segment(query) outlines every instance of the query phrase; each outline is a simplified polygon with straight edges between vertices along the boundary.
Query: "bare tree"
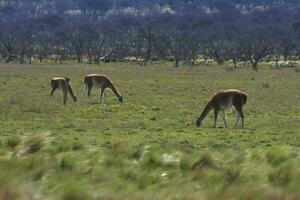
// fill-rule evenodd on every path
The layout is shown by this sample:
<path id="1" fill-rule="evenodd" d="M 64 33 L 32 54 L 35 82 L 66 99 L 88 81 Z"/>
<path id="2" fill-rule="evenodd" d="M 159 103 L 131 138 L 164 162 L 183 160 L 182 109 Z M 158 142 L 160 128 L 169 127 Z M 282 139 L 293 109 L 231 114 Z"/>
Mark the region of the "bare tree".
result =
<path id="1" fill-rule="evenodd" d="M 0 41 L 2 45 L 3 49 L 3 57 L 5 58 L 5 62 L 7 63 L 12 61 L 17 58 L 18 52 L 18 43 L 17 39 L 16 32 L 13 31 L 11 27 L 6 26 L 5 29 L 5 31 L 2 31 L 0 37 Z"/>
<path id="2" fill-rule="evenodd" d="M 296 48 L 296 46 L 294 42 L 292 41 L 290 37 L 285 38 L 282 42 L 281 41 L 280 47 L 281 45 L 280 52 L 283 56 L 285 62 L 286 61 L 290 58 L 289 57 Z"/>
<path id="3" fill-rule="evenodd" d="M 243 39 L 238 42 L 238 51 L 242 60 L 249 61 L 251 62 L 252 68 L 253 70 L 258 71 L 258 64 L 263 58 L 271 53 L 271 44 L 267 41 L 260 35 L 256 37 L 247 37 Z"/>
<path id="4" fill-rule="evenodd" d="M 70 19 L 69 20 L 68 26 L 66 26 L 64 30 L 64 34 L 67 39 L 70 43 L 75 53 L 76 57 L 77 63 L 82 63 L 83 61 L 83 57 L 85 53 L 88 40 L 90 33 L 90 28 L 88 19 L 82 16 L 79 17 Z"/>
<path id="5" fill-rule="evenodd" d="M 155 16 L 155 14 L 152 14 L 148 16 L 139 16 L 135 18 L 136 22 L 135 24 L 136 24 L 138 36 L 141 40 L 139 41 L 143 41 L 143 47 L 144 51 L 143 60 L 143 66 L 146 66 L 147 62 L 151 61 L 151 57 L 153 48 L 154 39 L 155 35 L 155 31 L 157 20 Z"/>
<path id="6" fill-rule="evenodd" d="M 94 30 L 94 33 L 90 39 L 88 43 L 89 49 L 90 54 L 91 52 L 92 58 L 94 63 L 99 64 L 100 62 L 100 58 L 102 54 L 104 45 L 108 38 L 107 35 L 109 34 L 104 30 L 102 30 L 99 26 L 101 25 L 97 25 Z"/>

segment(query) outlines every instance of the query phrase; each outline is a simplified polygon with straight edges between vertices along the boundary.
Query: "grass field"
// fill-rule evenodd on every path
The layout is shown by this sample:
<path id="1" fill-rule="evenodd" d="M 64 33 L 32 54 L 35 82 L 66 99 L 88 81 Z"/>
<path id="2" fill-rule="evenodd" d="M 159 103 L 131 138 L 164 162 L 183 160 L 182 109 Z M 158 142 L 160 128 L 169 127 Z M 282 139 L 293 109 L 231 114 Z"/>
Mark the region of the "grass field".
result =
<path id="1" fill-rule="evenodd" d="M 129 64 L 116 63 L 99 66 L 71 65 L 58 66 L 52 65 L 0 65 L 0 199 L 169 199 L 300 199 L 300 73 L 291 68 L 278 70 L 266 69 L 256 72 L 246 69 L 227 72 L 224 67 L 196 67 L 190 71 L 184 67 L 176 69 L 167 64 L 155 64 L 145 68 Z M 234 114 L 232 110 L 227 111 L 229 128 L 223 128 L 223 121 L 219 117 L 218 128 L 213 128 L 212 112 L 206 119 L 201 129 L 195 126 L 195 115 L 201 112 L 210 96 L 220 89 L 235 88 L 249 93 L 248 102 L 244 108 L 245 116 L 245 129 L 234 128 Z M 111 92 L 107 92 L 106 103 L 99 104 L 99 91 L 92 90 L 92 105 L 87 97 L 82 97 L 83 75 L 91 73 L 105 73 L 111 78 L 124 97 L 124 103 L 120 104 Z M 75 103 L 69 98 L 67 106 L 63 107 L 61 91 L 56 91 L 53 100 L 49 100 L 50 84 L 51 77 L 71 77 L 71 83 L 79 101 Z"/>

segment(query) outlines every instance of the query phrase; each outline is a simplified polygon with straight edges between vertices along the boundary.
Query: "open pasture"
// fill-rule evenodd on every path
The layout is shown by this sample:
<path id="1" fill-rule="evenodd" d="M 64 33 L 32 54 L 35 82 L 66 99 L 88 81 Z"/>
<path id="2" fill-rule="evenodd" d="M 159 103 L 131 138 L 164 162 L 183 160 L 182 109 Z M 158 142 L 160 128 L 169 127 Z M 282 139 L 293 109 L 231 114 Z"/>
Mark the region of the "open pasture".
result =
<path id="1" fill-rule="evenodd" d="M 57 66 L 53 65 L 0 65 L 0 199 L 300 199 L 300 73 L 290 69 L 272 70 L 268 68 L 255 73 L 249 69 L 243 69 L 227 72 L 224 67 L 195 67 L 190 71 L 185 68 L 174 68 L 169 64 L 155 64 L 145 68 L 126 63 L 115 63 L 98 66 L 72 65 Z M 206 119 L 200 129 L 195 126 L 195 114 L 200 114 L 211 95 L 220 89 L 235 88 L 248 93 L 248 101 L 244 108 L 245 118 L 245 129 L 233 128 L 235 117 L 232 110 L 227 111 L 229 129 L 225 129 L 220 115 L 217 129 L 213 128 L 212 112 Z M 92 90 L 92 105 L 87 97 L 82 96 L 84 74 L 103 73 L 110 77 L 124 98 L 124 103 L 120 104 L 111 92 L 107 92 L 106 103 L 99 104 L 99 91 Z M 70 82 L 78 100 L 75 104 L 69 97 L 67 106 L 62 106 L 62 91 L 55 91 L 53 100 L 49 100 L 50 84 L 51 77 L 71 77 Z"/>

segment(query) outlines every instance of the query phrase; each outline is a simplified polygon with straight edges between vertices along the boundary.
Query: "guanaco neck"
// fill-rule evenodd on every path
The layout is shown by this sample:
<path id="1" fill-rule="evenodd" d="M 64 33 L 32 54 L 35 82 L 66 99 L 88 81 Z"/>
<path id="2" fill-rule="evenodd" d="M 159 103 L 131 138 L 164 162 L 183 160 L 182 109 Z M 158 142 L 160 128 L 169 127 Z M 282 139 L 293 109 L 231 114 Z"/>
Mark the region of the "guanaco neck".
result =
<path id="1" fill-rule="evenodd" d="M 211 102 L 207 103 L 207 104 L 204 109 L 200 116 L 199 115 L 198 120 L 203 121 L 206 117 L 208 114 L 213 108 L 210 103 Z"/>
<path id="2" fill-rule="evenodd" d="M 76 101 L 76 97 L 75 96 L 72 88 L 70 84 L 68 84 L 68 90 L 73 100 Z"/>
<path id="3" fill-rule="evenodd" d="M 118 99 L 122 96 L 121 95 L 111 82 L 110 82 L 108 86 L 113 92 L 117 97 Z"/>

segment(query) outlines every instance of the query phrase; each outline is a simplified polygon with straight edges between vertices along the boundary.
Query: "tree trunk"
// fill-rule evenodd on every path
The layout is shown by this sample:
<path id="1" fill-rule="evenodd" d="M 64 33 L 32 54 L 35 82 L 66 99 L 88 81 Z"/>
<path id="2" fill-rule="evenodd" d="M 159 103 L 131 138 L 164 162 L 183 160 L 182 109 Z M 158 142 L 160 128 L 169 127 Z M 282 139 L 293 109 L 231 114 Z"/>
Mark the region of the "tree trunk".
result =
<path id="1" fill-rule="evenodd" d="M 77 63 L 82 63 L 82 58 L 81 53 L 77 53 Z"/>
<path id="2" fill-rule="evenodd" d="M 88 57 L 88 64 L 92 64 L 93 58 L 91 51 L 90 53 L 89 51 L 87 55 Z"/>
<path id="3" fill-rule="evenodd" d="M 215 50 L 214 54 L 215 52 L 215 57 L 218 64 L 219 65 L 220 65 L 224 64 L 224 60 L 220 57 L 217 50 Z"/>
<path id="4" fill-rule="evenodd" d="M 258 61 L 251 61 L 252 67 L 253 70 L 258 71 Z"/>
<path id="5" fill-rule="evenodd" d="M 62 64 L 63 56 L 61 54 L 59 58 L 59 63 Z"/>
<path id="6" fill-rule="evenodd" d="M 100 61 L 99 56 L 95 56 L 94 59 L 94 63 L 98 65 L 100 64 Z"/>
<path id="7" fill-rule="evenodd" d="M 20 64 L 24 64 L 25 60 L 25 55 L 23 54 L 21 54 L 20 59 Z"/>
<path id="8" fill-rule="evenodd" d="M 191 71 L 193 64 L 194 66 L 194 59 L 190 58 L 188 61 L 189 68 Z"/>
<path id="9" fill-rule="evenodd" d="M 143 66 L 146 66 L 147 62 L 149 62 L 151 58 L 152 43 L 152 41 L 151 36 L 148 36 L 147 41 L 146 54 L 144 60 Z"/>
<path id="10" fill-rule="evenodd" d="M 146 66 L 147 62 L 151 60 L 150 59 L 151 50 L 149 49 L 146 50 L 146 55 L 144 59 L 143 66 Z"/>
<path id="11" fill-rule="evenodd" d="M 275 56 L 276 69 L 279 69 L 278 60 L 279 62 L 279 55 L 277 53 Z"/>
<path id="12" fill-rule="evenodd" d="M 288 57 L 288 55 L 286 54 L 282 55 L 284 56 L 284 61 L 287 61 Z"/>
<path id="13" fill-rule="evenodd" d="M 100 55 L 99 57 L 100 53 L 101 52 L 97 52 L 96 49 L 93 53 L 93 60 L 95 64 L 99 65 L 100 64 L 100 60 L 99 62 L 100 59 Z"/>
<path id="14" fill-rule="evenodd" d="M 6 63 L 10 63 L 12 61 L 13 57 L 11 53 L 9 51 L 9 54 L 5 62 Z"/>
<path id="15" fill-rule="evenodd" d="M 11 52 L 13 52 L 11 47 L 9 45 L 5 45 L 5 48 L 8 54 L 7 59 L 6 57 L 5 63 L 7 63 L 11 62 L 14 56 L 12 55 L 13 53 Z"/>
<path id="16" fill-rule="evenodd" d="M 237 60 L 235 56 L 234 55 L 232 59 L 234 66 L 235 70 L 237 67 Z"/>
<path id="17" fill-rule="evenodd" d="M 177 67 L 178 69 L 180 60 L 178 57 L 175 57 L 174 62 L 174 67 Z"/>
<path id="18" fill-rule="evenodd" d="M 57 53 L 55 59 L 55 64 L 57 64 L 59 57 L 59 55 Z"/>

